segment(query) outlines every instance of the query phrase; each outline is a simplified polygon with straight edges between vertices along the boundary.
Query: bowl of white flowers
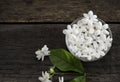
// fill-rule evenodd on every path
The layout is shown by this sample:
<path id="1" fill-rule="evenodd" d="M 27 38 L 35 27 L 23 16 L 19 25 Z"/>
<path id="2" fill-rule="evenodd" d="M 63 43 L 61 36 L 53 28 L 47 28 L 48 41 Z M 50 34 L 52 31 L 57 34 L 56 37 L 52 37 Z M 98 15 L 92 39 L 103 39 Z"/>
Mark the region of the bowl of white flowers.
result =
<path id="1" fill-rule="evenodd" d="M 67 25 L 67 29 L 64 29 L 63 32 L 65 35 L 65 41 L 68 49 L 72 54 L 73 55 L 81 60 L 86 62 L 90 61 L 94 61 L 100 59 L 105 56 L 110 49 L 112 45 L 112 39 L 113 41 L 112 34 L 112 33 L 110 29 L 108 24 L 107 24 L 103 21 L 101 19 L 97 18 L 97 15 L 94 15 L 92 11 L 89 11 L 87 14 L 85 13 L 82 18 L 79 18 L 74 21 L 69 25 Z"/>

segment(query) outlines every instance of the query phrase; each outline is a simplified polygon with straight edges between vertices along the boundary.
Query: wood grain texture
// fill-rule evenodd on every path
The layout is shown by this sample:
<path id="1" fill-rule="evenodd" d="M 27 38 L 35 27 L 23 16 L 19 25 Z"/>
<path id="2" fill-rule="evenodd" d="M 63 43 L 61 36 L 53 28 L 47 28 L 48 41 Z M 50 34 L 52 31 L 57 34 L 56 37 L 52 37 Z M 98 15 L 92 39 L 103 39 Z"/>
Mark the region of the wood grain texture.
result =
<path id="1" fill-rule="evenodd" d="M 97 14 L 99 18 L 100 18 L 107 22 L 120 22 L 120 0 L 86 0 L 0 0 L 0 22 L 71 22 L 77 18 L 82 16 L 82 14 L 88 12 L 89 10 L 93 10 L 95 14 Z"/>
<path id="2" fill-rule="evenodd" d="M 49 69 L 52 65 L 48 57 L 45 58 L 44 62 L 38 61 L 35 56 L 34 52 L 39 48 L 40 48 L 45 44 L 47 44 L 50 49 L 59 48 L 66 48 L 64 37 L 63 33 L 62 35 L 62 31 L 65 27 L 66 29 L 66 24 L 6 24 L 1 24 L 0 27 L 0 82 L 39 82 L 37 78 L 41 75 L 41 71 L 45 71 Z M 120 82 L 120 57 L 120 52 L 119 54 L 120 48 L 120 24 L 110 24 L 110 27 L 113 33 L 113 45 L 112 47 L 106 56 L 100 60 L 90 63 L 83 63 L 85 69 L 88 74 L 87 78 L 87 82 Z M 73 78 L 75 77 L 79 74 L 73 73 L 68 73 L 64 75 L 65 79 L 65 82 L 68 82 Z M 57 76 L 56 76 L 54 80 L 54 82 L 56 82 L 58 81 Z"/>

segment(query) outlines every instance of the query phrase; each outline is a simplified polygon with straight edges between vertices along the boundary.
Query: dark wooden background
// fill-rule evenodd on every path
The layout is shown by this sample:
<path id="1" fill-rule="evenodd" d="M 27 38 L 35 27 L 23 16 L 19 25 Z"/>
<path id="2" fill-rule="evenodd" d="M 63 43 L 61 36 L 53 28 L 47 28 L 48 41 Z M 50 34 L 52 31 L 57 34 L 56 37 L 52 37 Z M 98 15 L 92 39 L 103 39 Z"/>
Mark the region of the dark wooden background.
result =
<path id="1" fill-rule="evenodd" d="M 54 0 L 4 0 L 0 0 L 0 54 L 0 82 L 39 82 L 37 77 L 41 75 L 41 71 L 45 71 L 49 69 L 52 65 L 49 60 L 49 57 L 45 58 L 44 62 L 39 61 L 36 59 L 36 55 L 34 53 L 37 49 L 42 47 L 46 43 L 50 49 L 57 48 L 66 48 L 64 37 L 63 33 L 62 35 L 62 30 L 66 28 L 67 24 L 69 24 L 77 18 L 82 16 L 82 13 L 88 12 L 89 10 L 93 10 L 95 14 L 97 14 L 99 18 L 103 20 L 109 24 L 113 34 L 113 43 L 112 47 L 106 56 L 100 60 L 90 63 L 92 62 L 88 63 L 83 62 L 84 67 L 86 71 L 88 74 L 87 78 L 87 82 L 120 82 L 120 0 L 58 0 L 60 1 Z M 65 79 L 65 82 L 69 82 L 72 78 L 76 77 L 78 75 L 75 73 L 68 73 L 64 75 Z M 54 82 L 58 82 L 57 77 L 57 75 L 54 80 Z"/>

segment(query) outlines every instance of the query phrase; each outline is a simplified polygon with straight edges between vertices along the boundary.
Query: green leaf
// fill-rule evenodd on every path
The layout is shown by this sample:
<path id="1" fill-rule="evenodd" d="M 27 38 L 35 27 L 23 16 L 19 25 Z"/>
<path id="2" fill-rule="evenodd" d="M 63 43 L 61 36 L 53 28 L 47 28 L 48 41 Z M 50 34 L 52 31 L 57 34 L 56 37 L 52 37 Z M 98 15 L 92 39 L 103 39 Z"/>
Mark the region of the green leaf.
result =
<path id="1" fill-rule="evenodd" d="M 74 71 L 80 73 L 84 73 L 84 69 L 81 62 L 80 61 L 80 60 L 75 57 L 67 51 L 63 49 L 55 49 L 50 51 L 52 52 L 50 54 L 52 55 L 49 56 L 51 61 L 53 64 L 54 65 L 60 70 L 63 71 Z"/>
<path id="2" fill-rule="evenodd" d="M 84 75 L 85 76 L 81 76 L 76 78 L 69 82 L 86 82 L 86 76 Z"/>

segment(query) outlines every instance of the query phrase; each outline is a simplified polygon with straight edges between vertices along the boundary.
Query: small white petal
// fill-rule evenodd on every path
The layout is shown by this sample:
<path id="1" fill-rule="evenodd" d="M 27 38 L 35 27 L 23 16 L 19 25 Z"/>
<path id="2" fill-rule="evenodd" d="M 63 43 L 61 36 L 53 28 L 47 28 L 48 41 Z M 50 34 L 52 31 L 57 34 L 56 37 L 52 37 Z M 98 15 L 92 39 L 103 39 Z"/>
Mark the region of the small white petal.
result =
<path id="1" fill-rule="evenodd" d="M 93 15 L 93 11 L 90 10 L 88 13 L 91 17 Z"/>
<path id="2" fill-rule="evenodd" d="M 59 82 L 64 82 L 64 77 L 59 77 Z"/>
<path id="3" fill-rule="evenodd" d="M 45 44 L 41 50 L 44 51 L 48 50 L 47 44 L 46 46 Z"/>
<path id="4" fill-rule="evenodd" d="M 97 53 L 95 56 L 96 58 L 100 58 L 100 54 Z"/>
<path id="5" fill-rule="evenodd" d="M 105 34 L 101 34 L 100 36 L 101 40 L 105 41 L 106 39 L 106 35 Z"/>
<path id="6" fill-rule="evenodd" d="M 104 24 L 103 27 L 104 29 L 108 29 L 109 28 L 108 24 Z"/>
<path id="7" fill-rule="evenodd" d="M 88 14 L 84 13 L 83 15 L 85 18 L 89 18 Z"/>
<path id="8" fill-rule="evenodd" d="M 105 54 L 102 50 L 100 53 L 101 56 L 104 56 Z"/>
<path id="9" fill-rule="evenodd" d="M 98 21 L 100 22 L 96 22 L 95 24 L 95 28 L 99 30 L 102 29 L 102 22 Z"/>
<path id="10" fill-rule="evenodd" d="M 42 56 L 42 62 L 44 60 L 44 56 Z"/>
<path id="11" fill-rule="evenodd" d="M 79 50 L 75 55 L 79 57 L 81 57 L 81 52 Z"/>
<path id="12" fill-rule="evenodd" d="M 108 35 L 110 33 L 106 30 L 103 30 L 103 33 Z"/>
<path id="13" fill-rule="evenodd" d="M 35 54 L 41 54 L 41 50 L 37 50 L 36 52 L 35 50 Z"/>
<path id="14" fill-rule="evenodd" d="M 99 30 L 98 29 L 95 33 L 96 35 L 100 35 L 101 31 Z"/>
<path id="15" fill-rule="evenodd" d="M 87 59 L 90 60 L 93 58 L 90 56 L 88 56 Z"/>
<path id="16" fill-rule="evenodd" d="M 98 47 L 98 45 L 94 40 L 93 45 L 96 50 Z"/>
<path id="17" fill-rule="evenodd" d="M 97 15 L 94 15 L 94 18 L 97 18 Z"/>
<path id="18" fill-rule="evenodd" d="M 71 30 L 71 25 L 67 25 L 67 29 L 70 30 Z"/>
<path id="19" fill-rule="evenodd" d="M 90 28 L 89 31 L 90 34 L 93 34 L 94 33 L 94 29 L 92 28 Z"/>
<path id="20" fill-rule="evenodd" d="M 73 24 L 73 28 L 76 29 L 80 28 L 79 27 L 77 24 Z"/>
<path id="21" fill-rule="evenodd" d="M 93 28 L 93 23 L 90 19 L 90 21 L 88 21 L 88 24 L 89 28 Z"/>
<path id="22" fill-rule="evenodd" d="M 97 18 L 93 18 L 92 21 L 94 22 L 98 22 L 98 19 Z"/>

